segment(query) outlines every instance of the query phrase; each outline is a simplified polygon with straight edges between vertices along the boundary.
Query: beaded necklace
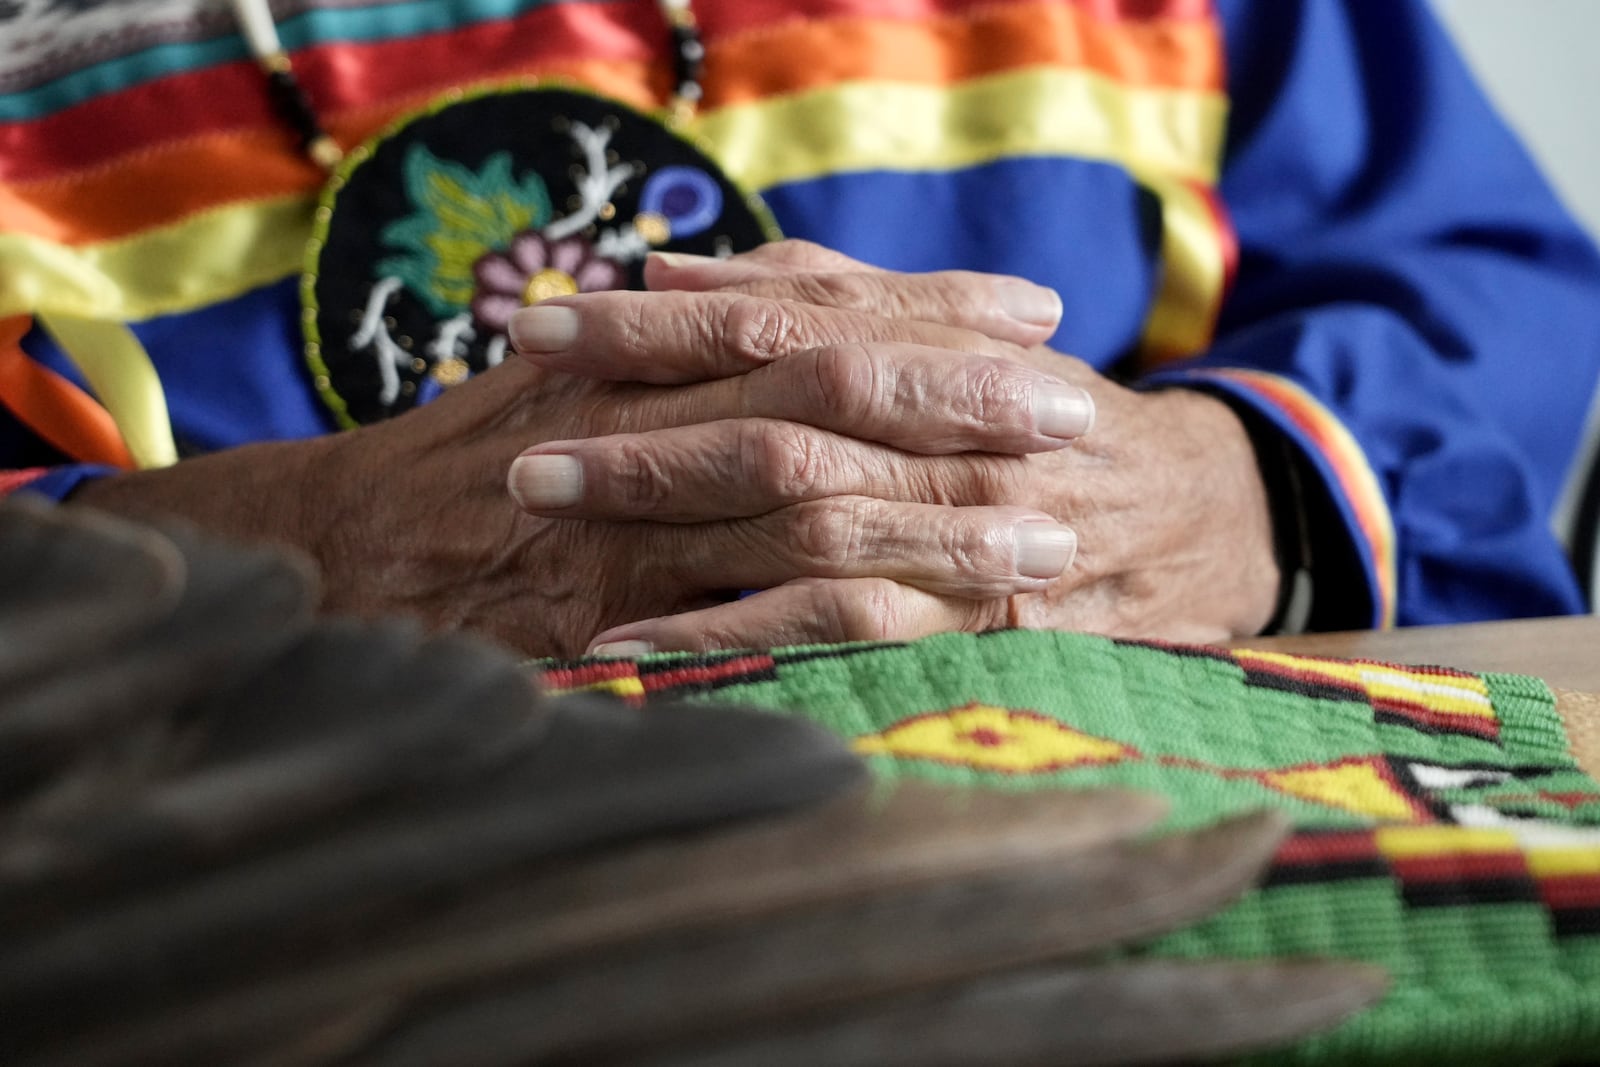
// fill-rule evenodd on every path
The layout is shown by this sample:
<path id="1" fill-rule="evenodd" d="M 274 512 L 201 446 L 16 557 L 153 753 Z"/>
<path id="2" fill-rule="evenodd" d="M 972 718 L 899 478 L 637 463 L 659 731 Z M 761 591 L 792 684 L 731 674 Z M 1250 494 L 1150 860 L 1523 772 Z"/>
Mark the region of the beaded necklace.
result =
<path id="1" fill-rule="evenodd" d="M 654 0 L 670 37 L 674 64 L 672 93 L 659 114 L 651 115 L 575 87 L 539 81 L 452 91 L 363 145 L 344 150 L 326 132 L 279 38 L 267 0 L 230 0 L 242 32 L 264 75 L 275 109 L 296 135 L 302 151 L 330 175 L 316 211 L 301 288 L 305 354 L 316 388 L 342 426 L 357 426 L 399 414 L 503 360 L 508 346 L 507 322 L 518 307 L 554 296 L 598 289 L 642 286 L 643 257 L 653 249 L 726 256 L 778 235 L 764 204 L 737 188 L 703 149 L 687 138 L 702 97 L 705 50 L 691 0 Z"/>

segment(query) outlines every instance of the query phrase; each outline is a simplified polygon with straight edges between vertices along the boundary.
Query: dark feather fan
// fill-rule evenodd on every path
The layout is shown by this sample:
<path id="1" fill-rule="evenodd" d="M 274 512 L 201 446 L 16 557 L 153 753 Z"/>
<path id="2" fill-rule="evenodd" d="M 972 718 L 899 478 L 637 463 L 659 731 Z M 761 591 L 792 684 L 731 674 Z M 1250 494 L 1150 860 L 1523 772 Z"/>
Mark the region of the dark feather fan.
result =
<path id="1" fill-rule="evenodd" d="M 1005 794 L 870 786 L 864 767 L 837 739 L 795 718 L 686 705 L 631 709 L 594 697 L 542 698 L 510 656 L 465 636 L 431 636 L 406 621 L 318 620 L 313 568 L 286 552 L 221 545 L 186 530 L 145 528 L 85 511 L 11 502 L 0 507 L 0 1060 L 13 1065 L 551 1063 L 734 1064 L 1111 1064 L 1203 1059 L 1273 1046 L 1331 1024 L 1382 994 L 1383 977 L 1357 965 L 1318 962 L 1198 964 L 1117 960 L 1111 950 L 1207 916 L 1255 883 L 1285 830 L 1276 818 L 1252 815 L 1188 835 L 1147 836 L 1163 808 L 1149 797 L 1116 792 Z"/>

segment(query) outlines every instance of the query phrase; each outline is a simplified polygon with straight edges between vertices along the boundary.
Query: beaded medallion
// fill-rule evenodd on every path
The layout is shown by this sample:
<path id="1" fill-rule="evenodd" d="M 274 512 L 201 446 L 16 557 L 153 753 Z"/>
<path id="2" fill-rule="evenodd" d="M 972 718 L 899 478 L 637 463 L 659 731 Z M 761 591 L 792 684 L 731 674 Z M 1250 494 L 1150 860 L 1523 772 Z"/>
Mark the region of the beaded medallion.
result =
<path id="1" fill-rule="evenodd" d="M 335 169 L 318 209 L 301 288 L 307 356 L 318 390 L 343 424 L 352 427 L 400 414 L 506 358 L 508 319 L 518 307 L 549 297 L 593 290 L 642 286 L 643 259 L 652 249 L 724 257 L 777 237 L 776 227 L 762 202 L 738 189 L 703 151 L 655 118 L 598 95 L 545 85 L 521 85 L 470 94 L 455 92 L 352 152 Z"/>

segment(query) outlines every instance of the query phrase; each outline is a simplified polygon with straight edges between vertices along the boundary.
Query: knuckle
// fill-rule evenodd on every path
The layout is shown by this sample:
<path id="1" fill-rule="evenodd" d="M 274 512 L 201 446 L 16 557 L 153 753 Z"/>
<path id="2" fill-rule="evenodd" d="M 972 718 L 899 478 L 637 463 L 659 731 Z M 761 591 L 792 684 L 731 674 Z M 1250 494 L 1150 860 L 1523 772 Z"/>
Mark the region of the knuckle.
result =
<path id="1" fill-rule="evenodd" d="M 969 400 L 971 407 L 967 413 L 979 428 L 1004 427 L 1018 425 L 1026 426 L 1032 421 L 1029 406 L 1031 385 L 1000 360 L 987 358 L 970 362 L 966 368 L 965 387 L 960 394 Z"/>
<path id="2" fill-rule="evenodd" d="M 1023 590 L 1039 588 L 1037 580 L 1020 573 L 1014 519 L 1008 515 L 1001 517 L 990 512 L 979 516 L 968 516 L 942 533 L 939 543 L 948 560 L 953 583 L 963 597 L 986 600 L 1006 597 Z"/>
<path id="3" fill-rule="evenodd" d="M 740 451 L 751 465 L 750 480 L 770 496 L 782 500 L 805 500 L 817 495 L 826 482 L 827 463 L 825 446 L 806 428 L 792 423 L 773 421 L 762 421 L 741 431 L 746 438 Z"/>
<path id="4" fill-rule="evenodd" d="M 989 524 L 980 524 L 975 528 L 973 524 L 964 522 L 945 526 L 936 533 L 940 550 L 949 561 L 956 574 L 967 579 L 991 578 L 997 570 L 997 562 L 1002 554 L 996 544 Z"/>
<path id="5" fill-rule="evenodd" d="M 903 632 L 901 618 L 903 606 L 900 585 L 888 579 L 874 578 L 854 581 L 839 585 L 818 587 L 828 602 L 818 608 L 832 619 L 834 630 L 845 640 L 887 640 L 895 638 Z"/>
<path id="6" fill-rule="evenodd" d="M 791 344 L 795 329 L 793 316 L 783 302 L 770 298 L 745 295 L 732 300 L 725 309 L 722 326 L 723 344 L 730 353 L 753 364 L 765 364 L 784 354 Z"/>
<path id="7" fill-rule="evenodd" d="M 607 319 L 611 324 L 613 340 L 618 352 L 631 361 L 648 360 L 660 339 L 661 324 L 659 316 L 653 314 L 656 304 L 641 300 L 618 301 L 616 308 L 608 310 Z"/>
<path id="8" fill-rule="evenodd" d="M 640 440 L 625 440 L 618 443 L 616 450 L 616 463 L 621 475 L 616 481 L 617 490 L 624 506 L 633 512 L 650 512 L 662 509 L 672 497 L 673 481 L 669 468 L 656 450 Z"/>
<path id="9" fill-rule="evenodd" d="M 796 509 L 789 531 L 789 543 L 798 555 L 830 576 L 840 574 L 850 561 L 860 557 L 864 541 L 864 528 L 860 517 L 849 507 L 831 501 L 809 503 Z"/>
<path id="10" fill-rule="evenodd" d="M 838 344 L 814 349 L 807 364 L 805 381 L 817 410 L 850 423 L 880 408 L 885 403 L 886 381 L 880 367 L 866 346 L 858 344 Z"/>

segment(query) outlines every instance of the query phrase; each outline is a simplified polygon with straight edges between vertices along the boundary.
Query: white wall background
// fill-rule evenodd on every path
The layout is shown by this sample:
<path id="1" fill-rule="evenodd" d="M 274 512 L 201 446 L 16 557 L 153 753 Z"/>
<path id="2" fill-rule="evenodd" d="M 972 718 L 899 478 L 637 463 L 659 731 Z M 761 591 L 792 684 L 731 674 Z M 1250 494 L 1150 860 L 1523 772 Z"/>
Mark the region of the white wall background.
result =
<path id="1" fill-rule="evenodd" d="M 1552 180 L 1569 208 L 1586 222 L 1591 233 L 1600 236 L 1600 62 L 1595 61 L 1600 44 L 1600 0 L 1433 0 L 1433 4 L 1500 110 L 1521 135 Z"/>

